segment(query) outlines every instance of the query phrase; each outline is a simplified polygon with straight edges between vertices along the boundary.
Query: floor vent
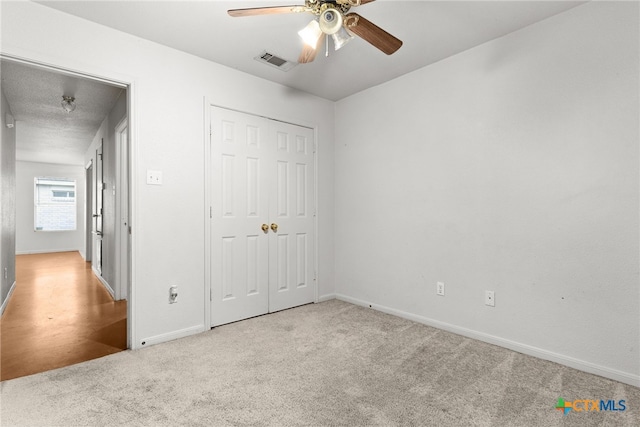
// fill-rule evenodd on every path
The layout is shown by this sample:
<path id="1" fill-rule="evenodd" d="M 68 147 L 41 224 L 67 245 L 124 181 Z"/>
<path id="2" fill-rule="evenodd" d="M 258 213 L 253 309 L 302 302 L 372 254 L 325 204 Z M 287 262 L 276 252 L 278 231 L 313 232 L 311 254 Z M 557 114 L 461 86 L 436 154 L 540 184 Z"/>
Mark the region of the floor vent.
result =
<path id="1" fill-rule="evenodd" d="M 265 51 L 263 53 L 255 57 L 254 59 L 260 62 L 265 63 L 269 65 L 279 69 L 283 71 L 288 71 L 297 65 L 297 63 L 288 61 L 273 54 Z"/>

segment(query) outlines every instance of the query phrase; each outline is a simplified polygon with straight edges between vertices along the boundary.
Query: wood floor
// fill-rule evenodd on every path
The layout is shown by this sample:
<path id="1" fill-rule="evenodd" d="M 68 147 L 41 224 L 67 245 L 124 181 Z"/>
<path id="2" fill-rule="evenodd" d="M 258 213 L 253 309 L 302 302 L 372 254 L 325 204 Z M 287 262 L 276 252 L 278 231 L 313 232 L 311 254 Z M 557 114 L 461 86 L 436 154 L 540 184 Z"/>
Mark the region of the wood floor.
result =
<path id="1" fill-rule="evenodd" d="M 112 354 L 126 349 L 126 301 L 114 301 L 92 272 L 90 264 L 84 261 L 77 251 L 47 254 L 21 255 L 16 257 L 16 287 L 1 319 L 0 336 L 0 380 L 6 380 L 49 370 Z"/>

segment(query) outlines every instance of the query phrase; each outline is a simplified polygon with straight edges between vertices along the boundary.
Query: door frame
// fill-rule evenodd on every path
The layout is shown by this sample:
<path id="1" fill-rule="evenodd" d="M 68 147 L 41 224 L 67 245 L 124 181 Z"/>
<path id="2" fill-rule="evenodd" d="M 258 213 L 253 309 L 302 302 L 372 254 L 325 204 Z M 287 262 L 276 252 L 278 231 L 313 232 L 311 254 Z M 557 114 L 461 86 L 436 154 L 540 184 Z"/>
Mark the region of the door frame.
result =
<path id="1" fill-rule="evenodd" d="M 93 185 L 93 160 L 90 160 L 85 166 L 85 201 L 84 205 L 85 213 L 85 262 L 92 262 L 93 246 L 92 230 L 93 226 Z"/>
<path id="2" fill-rule="evenodd" d="M 136 93 L 137 85 L 135 77 L 115 72 L 109 69 L 91 67 L 85 63 L 73 66 L 71 59 L 62 59 L 52 60 L 50 56 L 31 51 L 18 50 L 12 53 L 0 53 L 0 59 L 14 62 L 61 74 L 87 79 L 123 88 L 127 95 L 127 113 L 129 130 L 130 164 L 130 176 L 137 176 L 138 167 L 137 120 L 137 98 Z M 127 348 L 134 349 L 142 347 L 136 335 L 136 301 L 137 253 L 136 225 L 138 212 L 137 204 L 138 184 L 132 179 L 130 189 L 130 213 L 132 230 L 131 234 L 130 269 L 131 280 L 128 291 L 127 314 Z M 85 227 L 91 226 L 90 222 Z"/>
<path id="3" fill-rule="evenodd" d="M 104 151 L 103 144 L 104 140 L 103 138 L 95 150 L 95 154 L 94 183 L 94 188 L 93 221 L 92 225 L 93 229 L 93 236 L 92 240 L 94 244 L 92 260 L 92 268 L 94 273 L 105 287 L 112 297 L 114 296 L 113 290 L 110 286 L 102 277 L 103 241 L 103 235 L 104 225 L 103 221 L 105 184 L 104 181 L 104 168 L 103 155 Z"/>
<path id="4" fill-rule="evenodd" d="M 314 164 L 314 224 L 313 229 L 315 234 L 313 263 L 314 273 L 314 303 L 318 303 L 320 278 L 319 274 L 318 227 L 319 222 L 318 195 L 318 159 L 319 155 L 318 132 L 318 126 L 314 124 L 307 124 L 275 117 L 276 115 L 265 115 L 217 104 L 204 97 L 203 102 L 203 140 L 204 162 L 204 203 L 205 257 L 204 293 L 203 297 L 206 328 L 211 328 L 211 300 L 212 296 L 211 279 L 212 275 L 211 262 L 211 217 L 212 213 L 211 180 L 212 171 L 211 158 L 212 151 L 211 116 L 210 112 L 211 107 L 215 107 L 247 114 L 306 128 L 313 130 Z"/>
<path id="5" fill-rule="evenodd" d="M 128 122 L 128 117 L 126 116 L 115 126 L 115 145 L 116 169 L 115 176 L 116 188 L 115 211 L 116 218 L 115 231 L 115 245 L 117 253 L 115 260 L 115 271 L 116 271 L 114 288 L 116 300 L 127 299 L 130 280 L 129 269 L 130 235 L 128 230 L 131 219 L 129 213 L 130 173 L 129 160 L 130 154 L 129 145 Z M 127 191 L 122 191 L 125 187 Z"/>

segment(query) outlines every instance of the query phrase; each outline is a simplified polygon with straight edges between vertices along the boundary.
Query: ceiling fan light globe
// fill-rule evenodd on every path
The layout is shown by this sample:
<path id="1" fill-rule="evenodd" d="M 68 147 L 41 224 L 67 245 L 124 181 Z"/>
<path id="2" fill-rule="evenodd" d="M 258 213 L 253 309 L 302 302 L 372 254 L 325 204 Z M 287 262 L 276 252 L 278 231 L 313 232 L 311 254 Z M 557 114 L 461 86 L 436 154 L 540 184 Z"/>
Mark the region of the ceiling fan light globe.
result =
<path id="1" fill-rule="evenodd" d="M 322 34 L 322 30 L 320 28 L 318 21 L 312 20 L 307 26 L 298 32 L 299 35 L 302 39 L 304 43 L 315 49 L 318 43 L 319 38 Z"/>
<path id="2" fill-rule="evenodd" d="M 322 32 L 329 35 L 332 35 L 336 33 L 342 28 L 343 24 L 343 18 L 342 14 L 338 11 L 334 9 L 328 9 L 321 13 L 319 20 L 319 25 Z"/>
<path id="3" fill-rule="evenodd" d="M 332 34 L 332 38 L 334 43 L 334 48 L 336 51 L 344 46 L 350 41 L 354 38 L 343 26 L 337 33 Z"/>

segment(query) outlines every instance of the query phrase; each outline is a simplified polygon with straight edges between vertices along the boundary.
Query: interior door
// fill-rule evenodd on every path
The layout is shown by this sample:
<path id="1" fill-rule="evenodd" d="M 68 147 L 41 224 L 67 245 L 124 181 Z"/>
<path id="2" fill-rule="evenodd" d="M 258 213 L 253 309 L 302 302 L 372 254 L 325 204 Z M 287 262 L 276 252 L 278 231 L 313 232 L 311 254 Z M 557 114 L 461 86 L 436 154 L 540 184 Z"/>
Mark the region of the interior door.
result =
<path id="1" fill-rule="evenodd" d="M 306 128 L 216 107 L 211 107 L 211 215 L 211 325 L 215 326 L 311 302 L 315 299 L 314 167 L 313 130 Z"/>
<path id="2" fill-rule="evenodd" d="M 211 107 L 211 188 L 212 192 L 211 223 L 211 325 L 218 325 L 268 313 L 268 228 L 264 231 L 262 226 L 268 224 L 268 189 L 267 185 L 269 145 L 267 141 L 268 133 L 268 123 L 266 119 L 219 108 Z"/>
<path id="3" fill-rule="evenodd" d="M 93 198 L 93 163 L 90 161 L 85 171 L 85 246 L 85 261 L 89 262 L 92 261 L 93 244 L 94 220 L 93 214 L 95 213 Z"/>
<path id="4" fill-rule="evenodd" d="M 124 119 L 116 128 L 116 151 L 117 161 L 116 165 L 117 183 L 118 192 L 116 206 L 117 217 L 116 232 L 117 263 L 118 279 L 116 280 L 115 299 L 120 300 L 127 299 L 130 282 L 130 233 L 129 186 L 129 152 L 128 129 L 128 120 Z"/>
<path id="5" fill-rule="evenodd" d="M 94 183 L 95 183 L 95 210 L 93 214 L 95 240 L 95 249 L 93 253 L 93 266 L 97 272 L 101 275 L 102 271 L 103 230 L 103 203 L 104 193 L 103 170 L 103 140 L 96 150 L 96 166 L 95 171 L 96 175 Z"/>
<path id="6" fill-rule="evenodd" d="M 272 121 L 270 128 L 271 141 L 275 141 L 272 162 L 275 169 L 270 182 L 270 204 L 269 271 L 270 295 L 269 308 L 271 312 L 293 307 L 314 301 L 315 294 L 314 241 L 314 175 L 314 153 L 313 130 L 281 122 Z"/>

